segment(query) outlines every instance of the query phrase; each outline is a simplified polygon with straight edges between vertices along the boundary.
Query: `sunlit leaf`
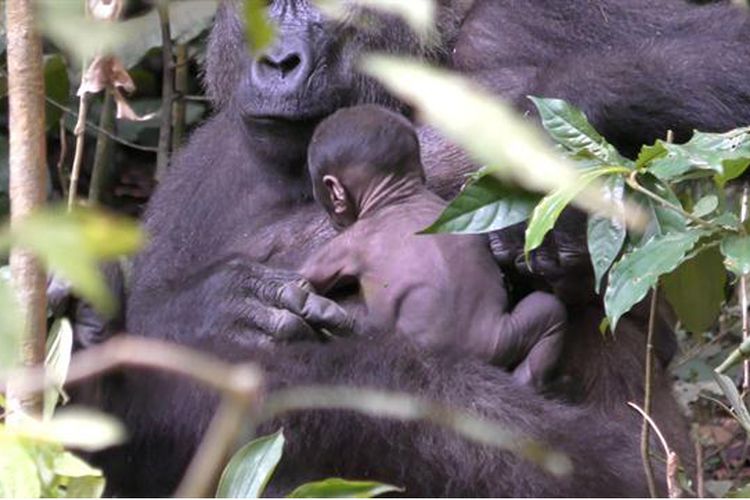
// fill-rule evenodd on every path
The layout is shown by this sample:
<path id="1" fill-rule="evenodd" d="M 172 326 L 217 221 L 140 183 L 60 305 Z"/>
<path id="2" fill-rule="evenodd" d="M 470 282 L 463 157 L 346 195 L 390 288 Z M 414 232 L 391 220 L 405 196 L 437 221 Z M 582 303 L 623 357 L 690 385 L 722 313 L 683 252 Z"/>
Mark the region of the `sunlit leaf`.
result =
<path id="1" fill-rule="evenodd" d="M 46 351 L 45 366 L 47 379 L 52 386 L 45 390 L 44 397 L 43 415 L 45 419 L 50 419 L 60 397 L 65 403 L 68 398 L 63 388 L 67 375 L 72 353 L 73 343 L 73 330 L 69 320 L 65 318 L 58 318 L 51 327 L 48 335 Z"/>
<path id="2" fill-rule="evenodd" d="M 401 492 L 405 490 L 391 485 L 381 483 L 366 481 L 350 481 L 338 478 L 330 478 L 325 480 L 314 482 L 304 484 L 298 487 L 287 496 L 290 498 L 371 498 L 388 493 Z"/>
<path id="3" fill-rule="evenodd" d="M 486 175 L 467 185 L 461 192 L 445 209 L 436 221 L 423 232 L 428 233 L 440 233 L 473 234 L 500 230 L 528 219 L 534 207 L 539 202 L 540 197 L 508 186 L 492 176 Z"/>
<path id="4" fill-rule="evenodd" d="M 541 245 L 546 234 L 552 229 L 563 210 L 584 190 L 601 177 L 618 173 L 621 167 L 597 167 L 583 172 L 575 185 L 556 190 L 544 197 L 534 209 L 526 229 L 524 250 L 527 254 Z M 608 204 L 615 206 L 611 199 Z"/>
<path id="5" fill-rule="evenodd" d="M 726 274 L 718 248 L 713 247 L 700 252 L 694 257 L 684 262 L 674 271 L 664 276 L 662 280 L 662 288 L 669 302 L 686 330 L 696 333 L 701 333 L 707 330 L 714 324 L 718 317 L 725 299 Z"/>
<path id="6" fill-rule="evenodd" d="M 267 8 L 268 4 L 267 0 L 245 0 L 245 12 L 246 36 L 250 51 L 256 54 L 263 50 L 273 42 L 275 35 L 275 28 L 267 16 Z"/>
<path id="7" fill-rule="evenodd" d="M 532 191 L 548 192 L 563 189 L 573 191 L 576 203 L 584 208 L 610 215 L 617 210 L 603 199 L 595 182 L 587 189 L 579 189 L 579 171 L 559 154 L 531 123 L 517 116 L 513 109 L 460 75 L 431 67 L 417 61 L 392 56 L 374 55 L 365 58 L 361 66 L 365 73 L 376 78 L 397 96 L 413 106 L 422 120 L 440 130 L 448 139 L 464 148 L 480 164 L 488 165 L 488 172 L 501 178 L 509 179 Z M 628 223 L 639 219 L 640 213 L 636 207 L 627 211 Z"/>
<path id="8" fill-rule="evenodd" d="M 684 260 L 687 254 L 701 237 L 705 235 L 705 231 L 695 230 L 690 230 L 682 233 L 674 233 L 661 236 L 655 236 L 641 247 L 625 255 L 613 265 L 609 275 L 608 285 L 604 298 L 606 314 L 610 319 L 611 329 L 615 333 L 617 323 L 621 316 L 627 312 L 637 303 L 645 297 L 648 292 L 657 282 L 659 277 L 676 269 Z"/>
<path id="9" fill-rule="evenodd" d="M 0 498 L 37 498 L 41 496 L 41 484 L 37 472 L 35 464 L 26 449 L 20 441 L 11 439 L 1 439 L 0 444 Z"/>
<path id="10" fill-rule="evenodd" d="M 742 275 L 750 273 L 750 236 L 728 235 L 722 241 L 720 246 L 721 251 L 725 258 L 724 263 L 727 269 L 737 275 Z"/>
<path id="11" fill-rule="evenodd" d="M 374 9 L 389 14 L 396 15 L 404 19 L 419 36 L 427 36 L 435 26 L 436 7 L 434 0 L 411 0 L 407 1 L 397 0 L 315 0 L 316 5 L 326 14 L 337 19 L 346 18 L 353 8 L 365 8 Z"/>
<path id="12" fill-rule="evenodd" d="M 627 235 L 623 216 L 610 218 L 594 216 L 589 218 L 587 230 L 587 244 L 595 275 L 595 292 L 599 293 L 600 285 L 605 274 L 612 265 L 622 249 Z M 613 203 L 619 204 L 624 211 L 624 179 L 620 176 L 612 176 L 605 184 L 605 196 L 611 199 Z"/>
<path id="13" fill-rule="evenodd" d="M 238 451 L 232 458 L 223 471 L 217 490 L 216 497 L 229 498 L 259 498 L 272 476 L 281 458 L 285 441 L 282 428 L 276 433 L 253 440 Z"/>
<path id="14" fill-rule="evenodd" d="M 14 290 L 10 281 L 9 267 L 2 267 L 3 272 L 0 276 L 0 372 L 7 370 L 14 366 L 18 361 L 20 354 L 20 339 L 22 338 L 24 327 L 24 320 L 20 312 L 20 307 Z"/>
<path id="15" fill-rule="evenodd" d="M 603 164 L 614 165 L 625 165 L 630 162 L 620 155 L 615 148 L 604 139 L 592 126 L 582 111 L 563 100 L 548 98 L 542 98 L 530 96 L 540 115 L 544 127 L 555 141 L 564 146 L 567 150 L 576 155 L 595 158 Z"/>
<path id="16" fill-rule="evenodd" d="M 88 451 L 95 451 L 122 443 L 125 438 L 125 431 L 124 426 L 111 416 L 97 411 L 81 408 L 65 408 L 55 413 L 52 419 L 45 421 L 38 420 L 31 417 L 24 418 L 12 427 L 12 432 L 16 435 L 30 440 L 76 448 Z"/>

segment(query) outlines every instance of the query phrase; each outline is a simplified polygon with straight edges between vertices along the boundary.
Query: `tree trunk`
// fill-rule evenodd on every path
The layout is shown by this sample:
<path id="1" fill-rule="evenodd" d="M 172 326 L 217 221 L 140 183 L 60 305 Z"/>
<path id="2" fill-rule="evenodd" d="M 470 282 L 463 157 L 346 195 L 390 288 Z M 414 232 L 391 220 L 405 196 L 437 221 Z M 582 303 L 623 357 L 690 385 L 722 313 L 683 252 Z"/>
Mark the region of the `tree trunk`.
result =
<path id="1" fill-rule="evenodd" d="M 44 203 L 46 186 L 44 92 L 42 43 L 36 28 L 33 0 L 6 0 L 7 46 L 10 147 L 9 155 L 10 181 L 11 225 L 18 224 L 22 218 Z M 10 258 L 10 264 L 14 285 L 25 320 L 25 330 L 21 345 L 21 364 L 34 365 L 43 362 L 45 354 L 46 320 L 46 277 L 39 263 L 28 251 L 13 248 Z M 17 391 L 11 379 L 7 390 L 8 402 L 15 405 L 20 404 L 27 412 L 40 413 L 41 400 L 38 396 Z"/>

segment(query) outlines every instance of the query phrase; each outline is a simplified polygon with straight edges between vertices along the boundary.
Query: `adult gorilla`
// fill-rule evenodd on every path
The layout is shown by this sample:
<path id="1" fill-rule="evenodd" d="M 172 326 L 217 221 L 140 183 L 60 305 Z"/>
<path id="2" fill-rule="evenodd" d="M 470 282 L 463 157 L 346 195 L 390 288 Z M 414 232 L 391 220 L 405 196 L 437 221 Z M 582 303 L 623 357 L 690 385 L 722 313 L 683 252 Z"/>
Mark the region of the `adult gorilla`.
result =
<path id="1" fill-rule="evenodd" d="M 615 339 L 603 341 L 597 329 L 603 312 L 584 276 L 591 276 L 580 215 L 570 214 L 536 258 L 535 267 L 569 306 L 572 323 L 566 370 L 576 390 L 569 395 L 590 407 L 575 411 L 513 387 L 499 370 L 468 360 L 456 361 L 442 355 L 423 355 L 389 341 L 352 340 L 322 344 L 313 340 L 313 327 L 346 328 L 349 316 L 335 303 L 306 292 L 291 271 L 333 233 L 313 201 L 304 163 L 306 146 L 315 123 L 341 106 L 374 101 L 398 108 L 398 103 L 353 69 L 358 55 L 366 50 L 417 54 L 439 63 L 454 65 L 524 107 L 518 96 L 529 93 L 567 98 L 584 108 L 597 126 L 626 151 L 671 129 L 679 133 L 691 128 L 722 129 L 750 119 L 747 81 L 735 69 L 750 67 L 750 54 L 741 45 L 748 36 L 745 17 L 726 7 L 688 7 L 680 0 L 613 0 L 560 2 L 556 0 L 439 0 L 439 48 L 427 52 L 397 19 L 368 25 L 367 30 L 326 20 L 305 0 L 274 0 L 269 11 L 279 27 L 277 44 L 255 59 L 246 52 L 243 26 L 233 3 L 224 3 L 218 12 L 207 55 L 206 85 L 218 111 L 174 158 L 172 169 L 152 199 L 145 219 L 152 243 L 136 260 L 127 311 L 127 331 L 186 343 L 232 360 L 257 359 L 268 368 L 273 386 L 310 381 L 361 384 L 406 390 L 459 407 L 468 408 L 521 429 L 569 452 L 579 464 L 573 477 L 560 484 L 510 456 L 472 446 L 432 427 L 380 422 L 343 413 L 301 415 L 285 425 L 292 433 L 282 477 L 289 480 L 338 474 L 373 478 L 408 486 L 409 495 L 561 495 L 643 494 L 634 437 L 638 420 L 625 414 L 624 401 L 642 398 L 643 317 L 625 318 Z M 171 378 L 130 374 L 110 382 L 105 408 L 120 415 L 131 428 L 131 443 L 102 457 L 113 491 L 127 495 L 171 493 L 215 407 L 215 399 L 191 385 Z M 456 192 L 467 163 L 432 131 L 424 130 L 425 161 L 432 186 L 445 196 Z M 683 428 L 663 370 L 657 370 L 655 414 L 680 450 L 687 449 Z M 518 230 L 496 236 L 493 246 L 500 260 L 513 268 L 519 254 Z M 630 435 L 606 426 L 612 412 L 633 424 Z M 664 362 L 671 358 L 671 333 L 665 328 L 660 345 Z M 364 445 L 348 454 L 346 437 Z M 619 440 L 603 440 L 607 434 L 621 434 Z M 289 344 L 277 341 L 307 339 Z"/>

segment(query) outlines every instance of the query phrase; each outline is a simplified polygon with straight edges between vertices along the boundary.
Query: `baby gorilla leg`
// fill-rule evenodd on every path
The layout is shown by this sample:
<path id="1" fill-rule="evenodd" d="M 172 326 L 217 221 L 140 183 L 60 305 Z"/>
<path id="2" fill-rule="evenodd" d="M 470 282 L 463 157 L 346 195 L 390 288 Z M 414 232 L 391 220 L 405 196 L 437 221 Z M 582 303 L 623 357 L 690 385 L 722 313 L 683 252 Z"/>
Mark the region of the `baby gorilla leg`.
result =
<path id="1" fill-rule="evenodd" d="M 531 386 L 538 391 L 542 390 L 557 366 L 561 353 L 567 318 L 565 306 L 554 295 L 542 292 L 534 292 L 520 301 L 514 309 L 501 317 L 495 353 L 491 363 L 513 371 L 514 379 L 522 384 Z"/>

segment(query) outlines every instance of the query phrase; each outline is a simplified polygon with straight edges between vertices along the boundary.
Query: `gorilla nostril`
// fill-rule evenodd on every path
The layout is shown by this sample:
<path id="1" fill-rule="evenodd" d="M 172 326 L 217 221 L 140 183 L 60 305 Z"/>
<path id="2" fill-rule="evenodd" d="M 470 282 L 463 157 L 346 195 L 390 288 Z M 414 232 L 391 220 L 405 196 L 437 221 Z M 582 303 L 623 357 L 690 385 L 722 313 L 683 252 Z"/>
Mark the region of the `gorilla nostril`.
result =
<path id="1" fill-rule="evenodd" d="M 299 55 L 295 53 L 276 59 L 267 55 L 262 56 L 259 60 L 260 64 L 272 70 L 279 72 L 281 77 L 284 78 L 294 71 L 295 69 L 299 67 L 301 63 L 301 59 Z"/>

